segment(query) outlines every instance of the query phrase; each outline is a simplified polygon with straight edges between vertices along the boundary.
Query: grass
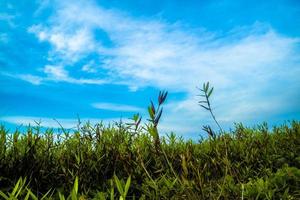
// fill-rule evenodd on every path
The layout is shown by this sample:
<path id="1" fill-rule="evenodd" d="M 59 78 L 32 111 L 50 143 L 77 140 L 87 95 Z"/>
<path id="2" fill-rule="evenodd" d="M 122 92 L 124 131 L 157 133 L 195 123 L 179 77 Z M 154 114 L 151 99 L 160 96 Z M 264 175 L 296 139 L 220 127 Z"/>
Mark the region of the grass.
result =
<path id="1" fill-rule="evenodd" d="M 77 130 L 69 130 L 61 129 L 61 133 L 55 133 L 53 129 L 42 131 L 39 126 L 31 127 L 22 132 L 18 131 L 10 132 L 4 126 L 0 126 L 0 199 L 69 199 L 73 200 L 82 199 L 208 199 L 300 199 L 300 122 L 292 121 L 287 124 L 269 129 L 265 123 L 254 128 L 245 127 L 241 124 L 236 124 L 233 130 L 225 133 L 220 126 L 220 132 L 214 133 L 209 126 L 203 127 L 210 137 L 198 141 L 186 140 L 172 133 L 164 137 L 160 137 L 157 128 L 161 116 L 163 104 L 167 96 L 167 92 L 161 92 L 156 106 L 152 101 L 148 109 L 149 115 L 149 123 L 141 126 L 141 115 L 134 115 L 130 124 L 120 122 L 106 126 L 101 123 L 94 125 L 88 123 L 80 126 Z M 208 104 L 212 89 L 206 83 L 206 102 L 200 102 Z M 209 103 L 210 112 L 214 117 Z"/>
<path id="2" fill-rule="evenodd" d="M 39 198 L 48 193 L 54 199 L 59 198 L 59 194 L 69 195 L 76 182 L 80 182 L 75 196 L 84 196 L 84 199 L 103 196 L 104 199 L 112 197 L 155 199 L 236 199 L 242 198 L 247 199 L 300 199 L 300 122 L 293 121 L 289 125 L 285 125 L 268 130 L 264 124 L 255 128 L 247 128 L 238 123 L 232 132 L 225 133 L 220 136 L 200 141 L 186 141 L 172 134 L 160 139 L 161 153 L 157 153 L 153 137 L 145 131 L 138 132 L 134 136 L 126 124 L 116 124 L 108 127 L 98 124 L 92 127 L 88 124 L 84 125 L 80 130 L 73 133 L 54 134 L 51 128 L 42 134 L 38 127 L 29 127 L 26 133 L 15 132 L 11 134 L 2 126 L 0 130 L 0 182 L 1 194 L 12 194 L 24 198 L 29 190 Z M 23 190 L 16 192 L 12 192 L 15 185 Z M 225 152 L 229 153 L 225 157 Z"/>

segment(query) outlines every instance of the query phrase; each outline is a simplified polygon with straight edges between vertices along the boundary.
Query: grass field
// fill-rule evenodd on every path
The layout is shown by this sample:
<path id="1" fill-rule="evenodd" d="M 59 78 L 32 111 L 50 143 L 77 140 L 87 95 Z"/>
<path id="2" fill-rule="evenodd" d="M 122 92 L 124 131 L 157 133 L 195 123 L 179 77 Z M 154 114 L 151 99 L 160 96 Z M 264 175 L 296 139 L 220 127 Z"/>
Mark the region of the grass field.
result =
<path id="1" fill-rule="evenodd" d="M 254 129 L 244 127 L 239 123 L 233 131 L 218 136 L 200 141 L 186 141 L 172 134 L 167 137 L 160 138 L 159 151 L 155 140 L 147 131 L 130 129 L 126 124 L 117 124 L 106 127 L 100 124 L 93 126 L 86 124 L 73 133 L 54 134 L 51 129 L 41 133 L 39 127 L 30 127 L 27 131 L 21 133 L 17 131 L 11 134 L 2 126 L 0 130 L 0 178 L 1 198 L 8 199 L 23 199 L 28 195 L 29 199 L 41 198 L 46 194 L 45 199 L 64 199 L 63 195 L 72 199 L 122 199 L 218 199 L 300 199 L 300 123 L 295 121 L 289 124 L 269 130 L 264 124 Z"/>
<path id="2" fill-rule="evenodd" d="M 167 96 L 167 92 L 160 92 L 157 105 L 152 102 L 148 108 L 149 118 L 149 123 L 141 124 L 141 117 L 137 114 L 132 117 L 132 123 L 116 123 L 106 126 L 101 123 L 94 125 L 88 123 L 81 125 L 75 130 L 66 130 L 61 128 L 59 132 L 53 129 L 45 130 L 38 126 L 30 127 L 25 131 L 9 131 L 4 126 L 0 126 L 0 199 L 16 199 L 119 199 L 300 199 L 300 122 L 293 121 L 281 126 L 270 128 L 264 123 L 253 128 L 245 127 L 241 124 L 236 124 L 232 131 L 228 132 L 223 131 L 210 107 L 209 98 L 213 90 L 208 83 L 203 85 L 202 96 L 205 100 L 199 102 L 202 107 L 210 113 L 220 130 L 216 132 L 208 126 L 202 127 L 209 137 L 205 139 L 193 140 L 185 140 L 172 133 L 164 137 L 160 136 L 157 128 L 162 114 L 162 106 Z"/>

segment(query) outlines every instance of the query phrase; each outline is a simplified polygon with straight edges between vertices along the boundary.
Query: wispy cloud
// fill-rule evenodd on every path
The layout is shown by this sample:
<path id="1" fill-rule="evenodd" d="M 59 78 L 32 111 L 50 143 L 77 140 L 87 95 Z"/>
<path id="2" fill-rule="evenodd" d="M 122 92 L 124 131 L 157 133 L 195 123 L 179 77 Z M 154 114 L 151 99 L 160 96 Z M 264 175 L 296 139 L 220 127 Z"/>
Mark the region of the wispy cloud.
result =
<path id="1" fill-rule="evenodd" d="M 67 33 L 69 32 L 53 31 L 48 31 L 43 28 L 39 25 L 33 26 L 27 30 L 31 33 L 35 33 L 41 42 L 48 41 L 53 47 L 53 51 L 49 53 L 49 60 L 55 59 L 55 57 L 63 57 L 67 59 L 63 60 L 68 63 L 73 63 L 79 60 L 82 56 L 95 50 L 94 41 L 90 31 L 84 28 L 78 29 L 73 32 Z"/>
<path id="2" fill-rule="evenodd" d="M 56 66 L 46 65 L 43 70 L 45 74 L 47 74 L 49 78 L 51 78 L 57 80 L 65 80 L 69 78 L 68 72 L 61 66 Z"/>
<path id="3" fill-rule="evenodd" d="M 96 67 L 95 66 L 95 62 L 94 61 L 90 61 L 90 62 L 84 65 L 81 69 L 83 72 L 92 73 L 96 73 L 97 71 Z"/>
<path id="4" fill-rule="evenodd" d="M 202 31 L 194 32 L 179 25 L 165 23 L 160 21 L 135 19 L 115 10 L 106 10 L 96 4 L 83 2 L 73 4 L 59 3 L 57 13 L 53 17 L 50 26 L 37 25 L 29 29 L 43 41 L 47 41 L 52 44 L 54 48 L 50 55 L 60 56 L 71 62 L 74 54 L 83 56 L 91 51 L 96 52 L 99 56 L 103 56 L 103 68 L 111 71 L 110 75 L 115 75 L 115 81 L 124 82 L 131 86 L 142 87 L 148 85 L 185 91 L 195 87 L 199 81 L 209 79 L 219 86 L 223 86 L 236 82 L 236 77 L 240 77 L 237 81 L 243 81 L 245 76 L 249 80 L 249 76 L 263 78 L 293 55 L 293 49 L 299 40 L 282 36 L 278 34 L 271 28 L 258 23 L 254 26 L 234 31 L 230 36 L 224 36 Z M 101 41 L 94 39 L 94 29 L 100 29 L 107 33 L 114 46 L 110 47 L 101 45 Z M 189 75 L 188 79 L 181 74 Z M 76 12 L 78 15 L 71 14 Z"/>
<path id="5" fill-rule="evenodd" d="M 0 121 L 2 121 L 10 123 L 17 125 L 27 126 L 29 124 L 34 126 L 39 124 L 43 127 L 54 128 L 61 128 L 61 126 L 66 129 L 75 128 L 77 127 L 79 121 L 75 118 L 49 118 L 45 117 L 29 116 L 9 116 L 5 117 L 0 117 Z M 84 118 L 80 118 L 80 122 L 83 124 L 87 122 L 89 122 L 93 124 L 96 124 L 101 122 L 107 125 L 110 123 L 112 123 L 120 121 L 120 118 L 99 119 L 95 118 L 88 118 L 90 119 Z"/>
<path id="6" fill-rule="evenodd" d="M 187 93 L 187 97 L 184 101 L 176 102 L 170 102 L 169 110 L 170 120 L 181 126 L 186 126 L 193 122 L 204 120 L 208 116 L 197 113 L 199 110 L 195 100 L 197 91 L 195 87 L 205 81 L 210 81 L 216 87 L 214 101 L 216 106 L 215 110 L 220 113 L 220 119 L 247 119 L 252 115 L 265 115 L 270 111 L 279 112 L 284 108 L 289 109 L 289 105 L 282 103 L 290 97 L 299 96 L 300 86 L 298 75 L 300 70 L 298 50 L 299 38 L 292 38 L 280 34 L 270 26 L 258 22 L 252 26 L 236 28 L 229 33 L 215 33 L 204 29 L 195 30 L 178 23 L 170 23 L 160 20 L 140 19 L 132 17 L 117 10 L 103 8 L 92 1 L 62 2 L 55 1 L 57 10 L 49 20 L 47 24 L 36 24 L 28 30 L 35 34 L 40 41 L 50 43 L 53 47 L 49 53 L 49 60 L 54 63 L 73 64 L 84 58 L 91 53 L 96 54 L 101 62 L 101 69 L 95 69 L 88 63 L 79 67 L 84 71 L 97 75 L 98 70 L 105 70 L 110 83 L 127 85 L 133 90 L 149 86 L 166 89 L 173 91 L 182 91 Z M 48 81 L 63 81 L 71 83 L 89 83 L 86 79 L 77 80 L 68 76 L 67 67 L 58 67 L 54 65 L 43 68 Z M 95 39 L 96 30 L 102 30 L 106 35 L 111 45 L 106 45 L 102 38 Z M 111 105 L 100 104 L 99 108 L 118 109 Z M 239 117 L 243 111 L 247 112 L 247 116 Z M 271 97 L 272 105 L 268 103 Z M 281 93 L 273 89 L 279 89 Z"/>
<path id="7" fill-rule="evenodd" d="M 126 105 L 120 104 L 104 103 L 94 103 L 91 105 L 95 108 L 105 110 L 117 111 L 122 112 L 122 111 L 125 112 L 139 112 L 143 111 L 143 109 L 135 106 Z"/>
<path id="8" fill-rule="evenodd" d="M 74 84 L 83 84 L 102 85 L 108 83 L 108 81 L 104 79 L 82 78 L 77 78 L 71 77 L 67 71 L 61 66 L 46 65 L 42 70 L 45 74 L 45 76 L 38 76 L 30 74 L 15 74 L 4 72 L 0 74 L 6 76 L 13 78 L 17 78 L 24 81 L 28 82 L 34 85 L 39 85 L 49 81 L 58 82 L 62 82 Z"/>
<path id="9" fill-rule="evenodd" d="M 1 13 L 0 16 L 0 21 L 4 21 L 11 27 L 15 27 L 16 25 L 15 26 L 14 20 L 16 16 L 14 15 L 9 14 L 5 13 Z"/>
<path id="10" fill-rule="evenodd" d="M 35 85 L 40 85 L 43 80 L 44 79 L 38 76 L 36 76 L 29 74 L 19 74 L 18 77 L 20 79 L 31 83 Z"/>
<path id="11" fill-rule="evenodd" d="M 63 66 L 60 66 L 46 65 L 43 69 L 44 72 L 47 76 L 44 80 L 50 81 L 48 80 L 59 82 L 64 82 L 76 84 L 92 84 L 101 85 L 107 83 L 107 81 L 103 79 L 94 79 L 80 78 L 76 78 L 70 77 L 68 71 L 65 70 Z"/>

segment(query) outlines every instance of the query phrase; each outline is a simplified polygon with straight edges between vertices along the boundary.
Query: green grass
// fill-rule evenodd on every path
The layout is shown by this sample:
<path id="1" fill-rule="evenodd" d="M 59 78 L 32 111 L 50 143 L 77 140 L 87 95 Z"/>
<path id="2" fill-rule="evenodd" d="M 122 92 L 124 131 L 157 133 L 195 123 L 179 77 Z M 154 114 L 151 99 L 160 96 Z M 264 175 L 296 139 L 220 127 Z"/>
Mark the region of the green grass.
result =
<path id="1" fill-rule="evenodd" d="M 152 102 L 148 108 L 149 118 L 147 124 L 141 126 L 141 116 L 137 114 L 133 116 L 132 123 L 126 124 L 121 122 L 106 126 L 101 123 L 94 125 L 88 123 L 78 127 L 78 130 L 66 130 L 61 128 L 59 134 L 52 129 L 42 130 L 40 126 L 30 127 L 25 131 L 21 132 L 17 130 L 12 133 L 3 126 L 0 127 L 0 198 L 7 200 L 24 199 L 67 199 L 71 200 L 86 199 L 189 199 L 300 199 L 300 122 L 296 121 L 269 130 L 265 123 L 254 128 L 248 128 L 238 123 L 231 132 L 224 132 L 217 120 L 212 110 L 209 98 L 213 90 L 206 82 L 201 90 L 204 100 L 199 101 L 199 105 L 209 112 L 219 128 L 219 132 L 213 131 L 210 126 L 203 126 L 203 130 L 208 134 L 208 138 L 197 141 L 183 139 L 172 133 L 164 138 L 160 136 L 157 128 L 163 111 L 162 106 L 166 99 L 168 92 L 160 92 L 157 105 Z"/>
<path id="2" fill-rule="evenodd" d="M 94 126 L 86 124 L 80 130 L 69 133 L 54 134 L 51 128 L 42 133 L 39 127 L 29 127 L 26 133 L 17 131 L 10 133 L 2 126 L 0 130 L 0 196 L 15 199 L 24 199 L 27 195 L 29 199 L 41 198 L 47 193 L 46 199 L 62 199 L 64 195 L 70 199 L 89 199 L 93 198 L 100 199 L 122 198 L 131 199 L 251 199 L 300 199 L 300 123 L 293 120 L 290 124 L 268 130 L 266 124 L 253 128 L 247 128 L 238 123 L 233 131 L 200 141 L 187 141 L 172 134 L 167 137 L 160 137 L 160 151 L 157 151 L 155 139 L 146 129 L 135 130 L 131 129 L 125 124 L 120 123 L 106 127 L 100 123 Z"/>

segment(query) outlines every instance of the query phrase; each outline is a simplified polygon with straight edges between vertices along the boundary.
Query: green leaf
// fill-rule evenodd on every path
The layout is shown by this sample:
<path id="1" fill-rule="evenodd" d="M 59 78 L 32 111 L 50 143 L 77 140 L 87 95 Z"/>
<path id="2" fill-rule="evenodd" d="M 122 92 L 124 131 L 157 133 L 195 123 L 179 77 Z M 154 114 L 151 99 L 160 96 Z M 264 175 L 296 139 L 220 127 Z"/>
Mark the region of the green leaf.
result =
<path id="1" fill-rule="evenodd" d="M 153 101 L 151 101 L 151 108 L 154 115 L 155 115 L 155 107 Z"/>
<path id="2" fill-rule="evenodd" d="M 113 200 L 114 200 L 114 185 L 112 180 L 110 180 L 111 186 L 110 199 Z"/>
<path id="3" fill-rule="evenodd" d="M 157 130 L 151 125 L 150 124 L 147 128 L 147 129 L 149 133 L 153 138 L 157 138 L 158 136 Z"/>
<path id="4" fill-rule="evenodd" d="M 75 192 L 76 196 L 78 193 L 78 177 L 76 176 L 74 184 L 74 188 L 73 188 Z"/>
<path id="5" fill-rule="evenodd" d="M 48 190 L 48 192 L 42 196 L 41 200 L 45 199 L 46 197 L 47 199 L 48 194 L 52 191 L 50 190 L 52 189 Z"/>
<path id="6" fill-rule="evenodd" d="M 130 188 L 131 180 L 131 176 L 129 176 L 127 180 L 125 186 L 125 187 L 124 191 L 125 189 L 124 193 L 124 197 L 126 197 L 129 189 Z"/>
<path id="7" fill-rule="evenodd" d="M 71 192 L 71 199 L 73 200 L 77 200 L 77 196 L 74 190 Z"/>
<path id="8" fill-rule="evenodd" d="M 207 82 L 205 88 L 205 92 L 207 92 L 209 88 L 209 82 Z"/>
<path id="9" fill-rule="evenodd" d="M 58 191 L 59 199 L 61 200 L 65 200 L 65 199 L 64 195 L 59 192 Z"/>
<path id="10" fill-rule="evenodd" d="M 214 88 L 212 87 L 210 91 L 208 92 L 208 96 L 209 98 L 212 93 Z"/>
<path id="11" fill-rule="evenodd" d="M 99 192 L 97 196 L 98 199 L 99 197 L 99 200 L 106 200 L 105 195 L 105 193 L 103 192 Z"/>
<path id="12" fill-rule="evenodd" d="M 124 191 L 122 185 L 120 181 L 116 175 L 114 175 L 114 179 L 118 190 L 121 195 L 125 194 L 124 193 Z"/>
<path id="13" fill-rule="evenodd" d="M 148 108 L 148 112 L 151 119 L 152 120 L 154 120 L 154 113 L 150 105 Z"/>
<path id="14" fill-rule="evenodd" d="M 22 180 L 22 178 L 20 178 L 17 182 L 11 194 L 11 196 L 15 196 L 15 195 L 19 188 L 19 186 Z"/>
<path id="15" fill-rule="evenodd" d="M 156 125 L 157 125 L 159 121 L 163 111 L 163 108 L 161 108 L 157 116 L 155 117 L 154 122 Z"/>
<path id="16" fill-rule="evenodd" d="M 134 114 L 132 119 L 135 121 L 137 121 L 139 116 L 138 112 L 137 114 Z"/>
<path id="17" fill-rule="evenodd" d="M 201 105 L 200 106 L 207 110 L 210 110 L 208 107 Z"/>
<path id="18" fill-rule="evenodd" d="M 0 196 L 1 196 L 6 200 L 10 199 L 9 198 L 8 196 L 1 191 L 0 192 Z"/>
<path id="19" fill-rule="evenodd" d="M 30 196 L 30 191 L 28 191 L 24 199 L 24 200 L 28 200 Z M 35 198 L 34 200 L 36 200 Z"/>
<path id="20" fill-rule="evenodd" d="M 30 189 L 26 189 L 28 190 L 28 194 L 30 195 L 33 200 L 38 200 L 37 196 L 33 194 L 31 190 Z M 42 197 L 42 199 L 43 199 L 43 198 Z"/>

